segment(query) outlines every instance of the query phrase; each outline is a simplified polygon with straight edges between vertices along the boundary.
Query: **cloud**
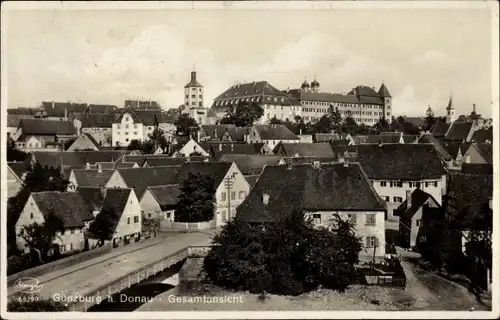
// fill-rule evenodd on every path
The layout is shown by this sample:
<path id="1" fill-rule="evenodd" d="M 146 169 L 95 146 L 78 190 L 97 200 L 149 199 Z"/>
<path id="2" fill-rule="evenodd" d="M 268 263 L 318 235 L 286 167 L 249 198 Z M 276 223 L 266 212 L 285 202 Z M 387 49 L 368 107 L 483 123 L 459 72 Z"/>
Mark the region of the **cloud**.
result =
<path id="1" fill-rule="evenodd" d="M 430 95 L 420 99 L 416 97 L 414 86 L 407 84 L 400 92 L 393 97 L 392 104 L 394 108 L 393 112 L 397 115 L 403 114 L 409 116 L 424 116 L 427 109 L 430 104 L 434 112 L 438 115 L 442 114 L 441 105 L 443 104 L 444 98 L 440 92 L 435 89 Z M 420 97 L 424 96 L 423 94 L 418 96 Z"/>
<path id="2" fill-rule="evenodd" d="M 446 52 L 438 50 L 430 50 L 423 53 L 416 55 L 412 57 L 412 61 L 416 64 L 423 64 L 430 63 L 439 62 L 443 61 L 448 58 L 448 54 Z"/>

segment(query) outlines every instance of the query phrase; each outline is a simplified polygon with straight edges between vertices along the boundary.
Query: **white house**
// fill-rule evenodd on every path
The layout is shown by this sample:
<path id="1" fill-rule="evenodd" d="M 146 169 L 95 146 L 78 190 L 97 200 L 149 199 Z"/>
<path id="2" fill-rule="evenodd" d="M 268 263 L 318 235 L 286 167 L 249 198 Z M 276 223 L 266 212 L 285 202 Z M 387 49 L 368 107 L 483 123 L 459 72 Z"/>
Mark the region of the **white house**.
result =
<path id="1" fill-rule="evenodd" d="M 285 143 L 298 143 L 302 140 L 284 125 L 270 124 L 268 125 L 254 125 L 248 134 L 247 139 L 247 143 L 264 143 L 272 149 L 274 149 L 278 143 L 282 142 Z"/>
<path id="2" fill-rule="evenodd" d="M 372 260 L 374 255 L 376 260 L 383 260 L 385 256 L 385 222 L 384 217 L 386 210 L 385 203 L 374 190 L 360 165 L 356 163 L 332 164 L 321 164 L 317 162 L 313 164 L 296 166 L 292 165 L 274 165 L 266 166 L 247 198 L 238 209 L 238 215 L 249 223 L 260 224 L 281 223 L 284 216 L 297 210 L 304 214 L 304 219 L 310 219 L 314 226 L 328 228 L 332 226 L 332 220 L 337 216 L 342 219 L 349 219 L 354 226 L 357 235 L 362 238 L 363 248 L 359 256 L 361 261 Z"/>
<path id="3" fill-rule="evenodd" d="M 47 191 L 31 193 L 15 225 L 16 237 L 17 246 L 19 250 L 26 250 L 26 243 L 21 235 L 23 228 L 34 223 L 41 225 L 48 221 L 59 224 L 54 228 L 59 229 L 56 234 L 53 243 L 58 245 L 61 253 L 69 252 L 83 249 L 85 244 L 84 235 L 84 230 L 94 218 L 91 208 L 78 192 L 72 192 Z"/>
<path id="4" fill-rule="evenodd" d="M 173 222 L 174 220 L 175 207 L 180 193 L 180 186 L 177 184 L 171 184 L 173 185 L 155 186 L 148 187 L 140 199 L 140 203 L 143 213 L 149 218 L 160 218 L 161 221 L 165 221 Z"/>
<path id="5" fill-rule="evenodd" d="M 99 143 L 95 140 L 91 134 L 85 133 L 81 133 L 78 137 L 65 151 L 69 152 L 72 151 L 88 150 L 99 151 Z"/>
<path id="6" fill-rule="evenodd" d="M 112 142 L 113 146 L 125 146 L 129 145 L 130 141 L 135 140 L 143 141 L 148 139 L 155 129 L 158 128 L 157 113 L 159 112 L 152 110 L 135 110 L 132 108 L 126 108 L 121 115 L 113 121 L 112 128 Z"/>
<path id="7" fill-rule="evenodd" d="M 209 156 L 210 154 L 201 147 L 199 143 L 198 143 L 193 139 L 191 139 L 188 141 L 172 154 L 172 157 L 187 157 L 196 152 L 201 154 L 203 156 Z"/>
<path id="8" fill-rule="evenodd" d="M 100 213 L 95 218 L 95 220 L 89 229 L 91 241 L 88 241 L 93 244 L 102 239 L 94 234 L 93 228 L 97 228 L 106 221 L 112 221 L 112 232 L 105 237 L 105 242 L 111 241 L 114 245 L 127 244 L 139 240 L 142 229 L 142 222 L 141 207 L 133 189 L 120 189 L 106 189 L 104 199 Z"/>
<path id="9" fill-rule="evenodd" d="M 80 113 L 72 115 L 70 118 L 73 120 L 74 125 L 79 135 L 85 133 L 91 135 L 96 142 L 98 146 L 110 146 L 112 142 L 112 127 L 113 121 L 119 116 L 116 114 L 94 114 Z"/>

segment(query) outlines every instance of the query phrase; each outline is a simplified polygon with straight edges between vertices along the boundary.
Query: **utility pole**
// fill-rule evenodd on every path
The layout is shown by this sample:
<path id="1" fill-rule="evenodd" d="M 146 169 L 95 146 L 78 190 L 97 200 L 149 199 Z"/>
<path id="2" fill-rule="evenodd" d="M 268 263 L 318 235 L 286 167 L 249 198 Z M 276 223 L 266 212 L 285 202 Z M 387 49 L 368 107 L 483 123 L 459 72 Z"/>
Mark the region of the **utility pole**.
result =
<path id="1" fill-rule="evenodd" d="M 227 190 L 228 198 L 228 219 L 227 219 L 229 222 L 231 215 L 231 190 L 234 184 L 232 176 L 228 176 L 225 180 L 225 186 Z"/>

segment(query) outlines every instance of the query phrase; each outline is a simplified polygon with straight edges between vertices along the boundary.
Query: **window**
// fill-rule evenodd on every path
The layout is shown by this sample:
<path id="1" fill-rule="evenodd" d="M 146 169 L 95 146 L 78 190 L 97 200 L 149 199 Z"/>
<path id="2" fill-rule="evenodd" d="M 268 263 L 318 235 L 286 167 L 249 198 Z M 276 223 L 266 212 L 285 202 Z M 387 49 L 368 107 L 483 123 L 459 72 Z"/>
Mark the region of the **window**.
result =
<path id="1" fill-rule="evenodd" d="M 367 214 L 366 217 L 366 225 L 374 226 L 376 223 L 376 215 L 374 214 Z"/>
<path id="2" fill-rule="evenodd" d="M 433 181 L 433 185 L 434 187 L 438 187 L 438 181 Z"/>
<path id="3" fill-rule="evenodd" d="M 189 95 L 186 95 L 185 98 L 188 99 L 189 97 Z"/>
<path id="4" fill-rule="evenodd" d="M 415 187 L 417 188 L 421 188 L 421 183 L 419 182 L 415 182 Z"/>
<path id="5" fill-rule="evenodd" d="M 135 129 L 137 129 L 137 124 L 134 124 L 133 127 Z"/>
<path id="6" fill-rule="evenodd" d="M 125 128 L 128 129 L 129 127 L 128 123 L 127 125 L 126 123 Z"/>
<path id="7" fill-rule="evenodd" d="M 129 139 L 128 138 L 125 139 L 127 143 L 128 141 L 129 143 Z"/>
<path id="8" fill-rule="evenodd" d="M 148 213 L 148 218 L 151 218 L 152 214 L 151 216 L 151 213 Z"/>
<path id="9" fill-rule="evenodd" d="M 121 127 L 121 125 L 119 123 L 117 126 L 117 129 L 120 129 Z"/>
<path id="10" fill-rule="evenodd" d="M 130 133 L 127 131 L 126 130 L 125 135 L 128 135 Z"/>
<path id="11" fill-rule="evenodd" d="M 73 250 L 73 244 L 71 243 L 69 244 L 70 248 L 70 251 Z"/>
<path id="12" fill-rule="evenodd" d="M 378 247 L 378 239 L 375 237 L 366 237 L 366 247 L 369 248 Z"/>
<path id="13" fill-rule="evenodd" d="M 417 219 L 416 222 L 416 226 L 418 227 L 422 226 L 422 219 Z"/>
<path id="14" fill-rule="evenodd" d="M 429 182 L 425 182 L 425 188 L 428 188 L 430 183 Z"/>
<path id="15" fill-rule="evenodd" d="M 401 197 L 395 197 L 397 196 L 393 197 L 394 202 L 397 203 L 401 203 L 403 202 L 403 198 Z"/>
<path id="16" fill-rule="evenodd" d="M 312 217 L 313 223 L 316 224 L 321 224 L 321 214 L 313 214 Z"/>
<path id="17" fill-rule="evenodd" d="M 193 94 L 192 96 L 191 94 L 191 98 L 195 98 L 197 96 Z"/>
<path id="18" fill-rule="evenodd" d="M 30 219 L 34 219 L 34 214 L 32 213 L 30 213 Z"/>
<path id="19" fill-rule="evenodd" d="M 348 214 L 349 221 L 353 224 L 356 224 L 357 222 L 357 218 L 356 214 Z"/>
<path id="20" fill-rule="evenodd" d="M 387 186 L 387 182 L 385 181 L 380 181 L 380 186 L 382 187 L 386 187 Z"/>
<path id="21" fill-rule="evenodd" d="M 232 191 L 234 192 L 231 192 L 231 200 L 235 200 L 236 198 L 236 192 Z"/>
<path id="22" fill-rule="evenodd" d="M 221 195 L 221 199 L 222 201 L 226 201 L 226 192 L 222 192 Z"/>
<path id="23" fill-rule="evenodd" d="M 202 106 L 202 102 L 199 102 L 199 106 L 201 107 Z"/>
<path id="24" fill-rule="evenodd" d="M 127 220 L 127 224 L 130 224 L 130 217 L 128 217 Z"/>
<path id="25" fill-rule="evenodd" d="M 202 99 L 202 95 L 199 95 L 199 99 Z"/>
<path id="26" fill-rule="evenodd" d="M 139 221 L 139 216 L 134 216 L 134 223 L 138 223 Z"/>
<path id="27" fill-rule="evenodd" d="M 197 103 L 193 101 L 192 104 L 193 105 L 195 105 Z"/>
<path id="28" fill-rule="evenodd" d="M 245 197 L 245 191 L 240 191 L 239 194 L 239 199 L 244 199 Z"/>
<path id="29" fill-rule="evenodd" d="M 59 245 L 61 246 L 59 248 L 61 253 L 65 252 L 65 247 L 67 246 L 63 245 Z"/>

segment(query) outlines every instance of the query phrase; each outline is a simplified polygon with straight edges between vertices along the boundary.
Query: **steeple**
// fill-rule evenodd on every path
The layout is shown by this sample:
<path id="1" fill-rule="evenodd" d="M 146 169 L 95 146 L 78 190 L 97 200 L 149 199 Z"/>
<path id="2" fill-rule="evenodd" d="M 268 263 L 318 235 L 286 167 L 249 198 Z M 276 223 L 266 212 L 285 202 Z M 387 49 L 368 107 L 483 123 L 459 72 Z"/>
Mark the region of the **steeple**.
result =
<path id="1" fill-rule="evenodd" d="M 379 89 L 378 93 L 380 97 L 385 98 L 390 98 L 392 97 L 389 92 L 387 88 L 384 83 L 383 81 L 382 84 Z"/>
<path id="2" fill-rule="evenodd" d="M 320 87 L 320 83 L 316 80 L 316 75 L 314 75 L 314 79 L 312 83 L 311 84 L 311 88 L 314 92 L 318 92 Z"/>
<path id="3" fill-rule="evenodd" d="M 446 108 L 446 123 L 451 123 L 455 121 L 455 110 L 453 106 L 452 98 L 451 94 L 450 97 L 448 105 Z"/>
<path id="4" fill-rule="evenodd" d="M 450 94 L 450 97 L 448 105 L 446 109 L 446 110 L 450 110 L 454 109 L 453 106 L 452 97 Z"/>
<path id="5" fill-rule="evenodd" d="M 308 90 L 310 87 L 309 82 L 308 84 L 306 77 L 305 79 L 301 86 L 301 89 L 306 90 Z"/>

